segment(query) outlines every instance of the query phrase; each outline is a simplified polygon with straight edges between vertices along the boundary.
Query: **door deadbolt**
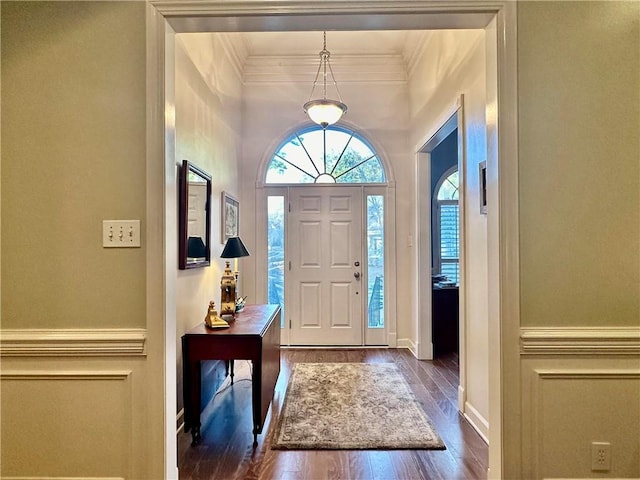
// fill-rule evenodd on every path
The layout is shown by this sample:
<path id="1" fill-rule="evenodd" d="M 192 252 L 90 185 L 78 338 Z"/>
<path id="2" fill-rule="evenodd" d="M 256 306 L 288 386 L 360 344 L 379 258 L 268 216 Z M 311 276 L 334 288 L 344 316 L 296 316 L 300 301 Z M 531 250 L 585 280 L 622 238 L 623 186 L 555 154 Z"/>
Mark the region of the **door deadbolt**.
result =
<path id="1" fill-rule="evenodd" d="M 360 263 L 361 262 L 358 261 L 354 262 L 354 266 L 358 267 L 359 265 L 360 267 Z"/>

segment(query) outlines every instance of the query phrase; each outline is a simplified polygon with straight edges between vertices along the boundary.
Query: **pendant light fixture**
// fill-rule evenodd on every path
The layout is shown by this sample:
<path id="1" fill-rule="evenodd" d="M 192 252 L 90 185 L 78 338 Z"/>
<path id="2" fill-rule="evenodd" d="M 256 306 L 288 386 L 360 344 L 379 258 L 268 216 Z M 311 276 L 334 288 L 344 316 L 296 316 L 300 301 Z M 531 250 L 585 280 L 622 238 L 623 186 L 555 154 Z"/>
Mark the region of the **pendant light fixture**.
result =
<path id="1" fill-rule="evenodd" d="M 320 125 L 325 128 L 337 122 L 347 112 L 347 107 L 342 101 L 330 64 L 330 53 L 326 48 L 326 32 L 323 32 L 324 43 L 323 48 L 320 52 L 320 62 L 308 102 L 304 104 L 303 108 L 305 112 L 313 122 Z M 336 90 L 339 101 L 335 100 L 327 99 L 327 73 L 331 74 L 331 79 Z M 313 96 L 321 71 L 323 76 L 323 94 L 322 99 L 318 99 L 312 100 Z"/>

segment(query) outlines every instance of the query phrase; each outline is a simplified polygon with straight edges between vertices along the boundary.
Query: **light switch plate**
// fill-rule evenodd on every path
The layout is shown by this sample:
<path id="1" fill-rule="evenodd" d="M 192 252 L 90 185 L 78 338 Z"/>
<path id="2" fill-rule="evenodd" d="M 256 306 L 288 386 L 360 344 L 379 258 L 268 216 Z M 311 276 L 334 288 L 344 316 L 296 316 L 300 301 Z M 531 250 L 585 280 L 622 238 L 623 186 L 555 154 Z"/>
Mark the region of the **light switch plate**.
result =
<path id="1" fill-rule="evenodd" d="M 123 248 L 140 247 L 140 220 L 103 220 L 103 247 L 110 248 Z"/>

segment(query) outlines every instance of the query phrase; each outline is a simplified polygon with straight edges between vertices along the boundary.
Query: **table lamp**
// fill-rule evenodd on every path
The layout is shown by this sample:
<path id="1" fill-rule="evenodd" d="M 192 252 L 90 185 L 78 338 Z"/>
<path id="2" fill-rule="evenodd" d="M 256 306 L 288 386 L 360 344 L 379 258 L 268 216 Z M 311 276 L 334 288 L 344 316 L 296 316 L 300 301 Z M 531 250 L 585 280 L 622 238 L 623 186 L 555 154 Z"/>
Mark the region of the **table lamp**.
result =
<path id="1" fill-rule="evenodd" d="M 248 251 L 239 237 L 229 237 L 220 256 L 226 259 L 234 259 L 234 272 L 231 271 L 230 265 L 230 261 L 226 260 L 226 264 L 224 272 L 221 279 L 221 302 L 220 315 L 235 315 L 236 309 L 236 289 L 238 274 L 237 258 L 245 257 L 250 255 Z"/>
<path id="2" fill-rule="evenodd" d="M 206 253 L 206 246 L 204 243 L 202 238 L 198 236 L 189 236 L 187 243 L 187 257 L 195 259 L 196 258 L 205 258 L 207 254 Z"/>

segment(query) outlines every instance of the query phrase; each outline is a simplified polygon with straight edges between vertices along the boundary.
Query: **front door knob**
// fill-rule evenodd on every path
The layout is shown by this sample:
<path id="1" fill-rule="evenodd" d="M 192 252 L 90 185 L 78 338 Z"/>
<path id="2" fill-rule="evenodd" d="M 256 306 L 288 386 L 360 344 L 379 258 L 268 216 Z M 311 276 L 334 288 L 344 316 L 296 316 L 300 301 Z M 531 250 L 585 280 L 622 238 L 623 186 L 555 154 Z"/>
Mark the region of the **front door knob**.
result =
<path id="1" fill-rule="evenodd" d="M 359 279 L 361 274 L 359 273 L 361 272 L 355 272 L 354 275 L 355 278 L 358 279 Z"/>

